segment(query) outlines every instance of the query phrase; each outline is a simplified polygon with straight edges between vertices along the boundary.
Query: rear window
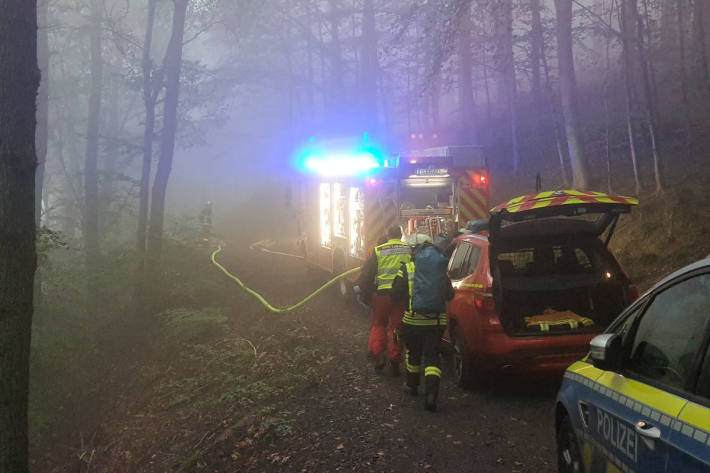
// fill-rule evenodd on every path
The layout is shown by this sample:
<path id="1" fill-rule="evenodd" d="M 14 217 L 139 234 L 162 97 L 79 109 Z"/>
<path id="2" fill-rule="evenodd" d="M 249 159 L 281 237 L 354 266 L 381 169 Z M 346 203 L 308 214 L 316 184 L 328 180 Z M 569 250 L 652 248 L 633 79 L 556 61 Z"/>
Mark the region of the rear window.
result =
<path id="1" fill-rule="evenodd" d="M 545 246 L 516 249 L 499 253 L 497 259 L 502 276 L 569 275 L 594 273 L 594 267 L 591 249 L 574 246 L 556 245 L 558 246 Z"/>

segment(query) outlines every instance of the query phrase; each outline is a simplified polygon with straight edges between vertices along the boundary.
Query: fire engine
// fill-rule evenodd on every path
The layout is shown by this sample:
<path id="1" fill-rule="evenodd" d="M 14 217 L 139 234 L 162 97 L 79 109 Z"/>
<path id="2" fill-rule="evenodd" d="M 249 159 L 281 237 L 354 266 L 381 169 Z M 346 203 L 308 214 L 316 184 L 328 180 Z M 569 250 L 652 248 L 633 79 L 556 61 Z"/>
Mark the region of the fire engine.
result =
<path id="1" fill-rule="evenodd" d="M 484 149 L 478 146 L 442 146 L 403 152 L 383 158 L 370 148 L 348 153 L 329 153 L 325 151 L 306 157 L 300 166 L 307 172 L 296 191 L 298 222 L 302 250 L 307 263 L 335 274 L 361 266 L 372 250 L 383 239 L 388 225 L 399 224 L 402 228 L 405 241 L 412 241 L 417 233 L 427 233 L 434 241 L 438 235 L 451 234 L 471 221 L 488 217 L 490 176 Z M 350 283 L 343 280 L 340 289 L 344 297 L 350 293 Z"/>

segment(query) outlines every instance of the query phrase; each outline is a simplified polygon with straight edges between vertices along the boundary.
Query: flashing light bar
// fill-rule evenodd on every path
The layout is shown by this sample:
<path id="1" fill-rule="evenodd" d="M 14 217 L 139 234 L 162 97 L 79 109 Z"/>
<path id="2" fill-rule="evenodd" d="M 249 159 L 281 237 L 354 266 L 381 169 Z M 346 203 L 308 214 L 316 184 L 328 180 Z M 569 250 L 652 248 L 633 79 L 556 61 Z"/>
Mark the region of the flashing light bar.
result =
<path id="1" fill-rule="evenodd" d="M 355 175 L 364 173 L 380 167 L 379 161 L 373 153 L 364 151 L 346 154 L 313 155 L 306 158 L 303 165 L 305 169 L 319 174 L 326 177 L 331 177 Z"/>

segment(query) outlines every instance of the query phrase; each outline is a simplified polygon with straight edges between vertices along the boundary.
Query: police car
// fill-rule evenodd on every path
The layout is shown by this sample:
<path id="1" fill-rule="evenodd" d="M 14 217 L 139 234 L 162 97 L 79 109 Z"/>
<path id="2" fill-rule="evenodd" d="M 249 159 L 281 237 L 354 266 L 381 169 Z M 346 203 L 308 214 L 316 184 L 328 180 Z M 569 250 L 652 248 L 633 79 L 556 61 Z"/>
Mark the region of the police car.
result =
<path id="1" fill-rule="evenodd" d="M 707 346 L 710 335 L 710 257 L 684 268 L 661 281 L 623 312 L 604 333 L 592 339 L 590 352 L 585 359 L 570 366 L 565 373 L 556 406 L 556 421 L 559 472 L 628 472 L 710 472 L 710 351 Z"/>

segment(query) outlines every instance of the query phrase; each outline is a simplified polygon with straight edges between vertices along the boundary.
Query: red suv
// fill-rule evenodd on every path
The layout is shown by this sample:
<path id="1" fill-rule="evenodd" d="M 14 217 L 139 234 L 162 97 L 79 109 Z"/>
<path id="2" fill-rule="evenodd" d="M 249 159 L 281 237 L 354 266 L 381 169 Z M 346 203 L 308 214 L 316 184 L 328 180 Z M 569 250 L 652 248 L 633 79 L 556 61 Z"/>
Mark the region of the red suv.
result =
<path id="1" fill-rule="evenodd" d="M 453 352 L 454 372 L 459 384 L 464 385 L 476 375 L 491 373 L 559 375 L 572 363 L 587 354 L 590 339 L 602 332 L 627 305 L 638 297 L 638 291 L 607 247 L 621 213 L 629 213 L 638 200 L 593 192 L 569 191 L 554 191 L 516 198 L 493 209 L 486 233 L 462 235 L 454 240 L 455 246 L 449 265 L 449 275 L 455 289 L 455 296 L 448 304 L 449 323 L 444 337 Z"/>

